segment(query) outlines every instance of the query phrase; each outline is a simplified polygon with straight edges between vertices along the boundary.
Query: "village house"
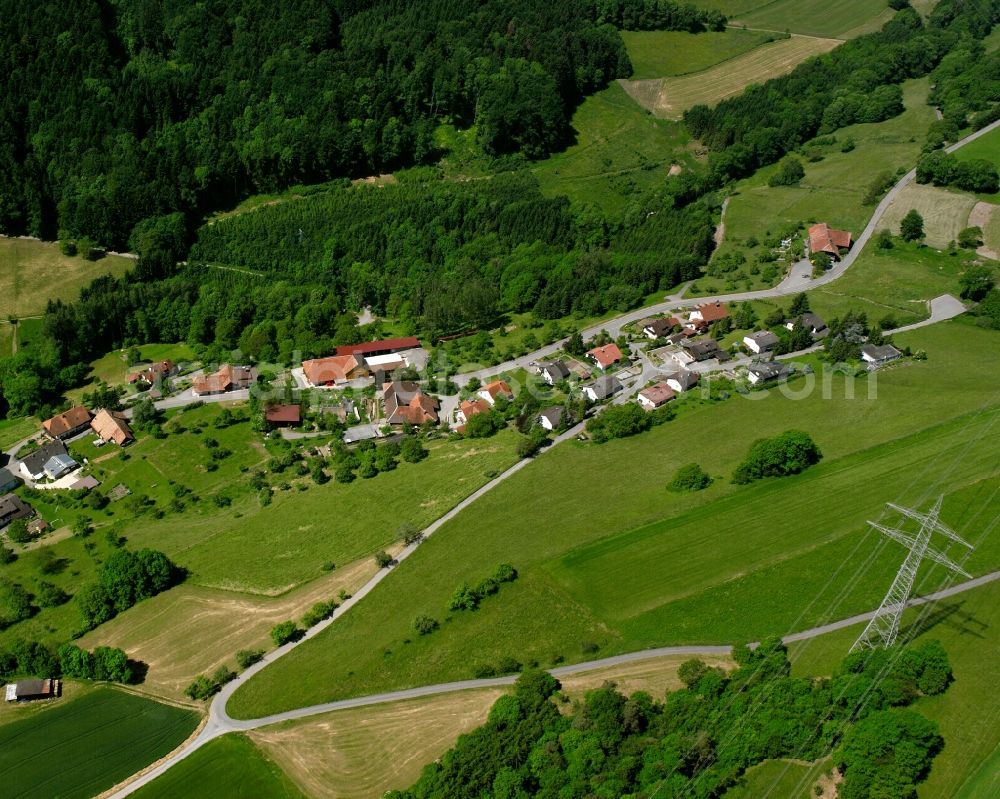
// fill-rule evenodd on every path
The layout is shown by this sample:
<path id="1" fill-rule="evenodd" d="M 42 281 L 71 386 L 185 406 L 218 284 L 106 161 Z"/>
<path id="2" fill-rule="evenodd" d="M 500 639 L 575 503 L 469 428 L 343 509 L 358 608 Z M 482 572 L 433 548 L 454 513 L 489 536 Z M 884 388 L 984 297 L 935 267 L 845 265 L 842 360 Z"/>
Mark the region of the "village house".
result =
<path id="1" fill-rule="evenodd" d="M 300 424 L 301 420 L 301 407 L 297 404 L 279 404 L 268 407 L 265 411 L 265 420 L 270 426 L 281 427 L 296 426 Z"/>
<path id="2" fill-rule="evenodd" d="M 710 325 L 715 322 L 728 317 L 729 313 L 727 304 L 717 301 L 712 303 L 706 303 L 698 306 L 690 313 L 688 321 L 691 324 L 699 322 L 706 326 Z"/>
<path id="3" fill-rule="evenodd" d="M 716 341 L 710 338 L 694 340 L 690 339 L 683 341 L 681 346 L 695 362 L 699 362 L 719 357 L 723 354 Z"/>
<path id="4" fill-rule="evenodd" d="M 561 425 L 564 413 L 563 408 L 558 406 L 554 406 L 541 411 L 537 419 L 538 424 L 548 431 L 554 431 Z"/>
<path id="5" fill-rule="evenodd" d="M 687 370 L 681 370 L 681 371 L 667 375 L 665 381 L 672 390 L 677 393 L 681 393 L 689 390 L 696 386 L 699 381 L 699 377 L 698 373 Z"/>
<path id="6" fill-rule="evenodd" d="M 102 408 L 91 422 L 91 427 L 100 439 L 106 442 L 112 442 L 120 446 L 124 446 L 134 440 L 134 436 L 128 424 L 124 415 L 118 412 L 112 412 Z"/>
<path id="7" fill-rule="evenodd" d="M 638 393 L 637 398 L 638 402 L 645 410 L 650 411 L 662 406 L 675 398 L 675 392 L 664 382 L 659 382 L 651 386 L 647 387 Z"/>
<path id="8" fill-rule="evenodd" d="M 768 382 L 784 378 L 790 374 L 790 369 L 784 364 L 777 362 L 754 363 L 748 369 L 748 381 L 753 385 L 757 385 L 764 382 Z"/>
<path id="9" fill-rule="evenodd" d="M 548 385 L 552 386 L 559 382 L 568 378 L 570 374 L 570 370 L 562 360 L 556 360 L 549 362 L 545 362 L 538 364 L 537 369 L 538 373 Z"/>
<path id="10" fill-rule="evenodd" d="M 439 399 L 423 393 L 418 383 L 406 381 L 396 381 L 383 384 L 382 397 L 386 423 L 391 424 L 405 424 L 418 425 L 428 422 L 438 423 L 439 418 L 438 411 L 440 407 Z"/>
<path id="11" fill-rule="evenodd" d="M 257 382 L 257 370 L 249 365 L 222 365 L 215 373 L 198 377 L 194 382 L 191 392 L 196 396 L 211 395 L 246 389 L 248 389 Z"/>
<path id="12" fill-rule="evenodd" d="M 52 480 L 56 480 L 78 468 L 79 464 L 68 454 L 57 454 L 52 457 L 44 464 L 43 469 L 45 476 Z"/>
<path id="13" fill-rule="evenodd" d="M 902 352 L 890 344 L 878 345 L 867 344 L 861 347 L 861 358 L 873 368 L 900 358 L 904 355 Z"/>
<path id="14" fill-rule="evenodd" d="M 345 384 L 356 379 L 368 377 L 371 373 L 363 357 L 352 354 L 347 354 L 303 361 L 302 365 L 303 373 L 309 386 L 314 387 L 331 387 Z"/>
<path id="15" fill-rule="evenodd" d="M 169 360 L 164 360 L 149 365 L 140 370 L 129 375 L 128 380 L 129 384 L 137 384 L 146 386 L 161 385 L 167 379 L 177 373 L 178 369 L 177 365 Z"/>
<path id="16" fill-rule="evenodd" d="M 82 406 L 76 406 L 62 413 L 56 415 L 42 422 L 42 426 L 46 434 L 53 439 L 65 439 L 70 438 L 87 429 L 92 418 L 89 410 Z"/>
<path id="17" fill-rule="evenodd" d="M 798 321 L 814 338 L 821 338 L 828 334 L 828 328 L 824 320 L 816 314 L 811 312 L 806 312 L 795 318 L 786 320 L 783 324 L 787 330 L 792 331 Z"/>
<path id="18" fill-rule="evenodd" d="M 7 702 L 21 702 L 44 699 L 56 698 L 61 695 L 61 681 L 57 679 L 29 679 L 7 684 L 5 688 L 5 697 Z"/>
<path id="19" fill-rule="evenodd" d="M 8 493 L 0 497 L 0 528 L 5 527 L 11 522 L 17 519 L 26 518 L 33 516 L 35 512 L 31 505 L 25 502 L 18 496 L 12 493 Z"/>
<path id="20" fill-rule="evenodd" d="M 505 381 L 497 380 L 484 385 L 478 392 L 478 396 L 480 397 L 492 407 L 496 402 L 497 398 L 502 397 L 508 401 L 513 400 L 514 396 L 513 391 Z"/>
<path id="21" fill-rule="evenodd" d="M 623 355 L 618 346 L 614 343 L 610 343 L 603 346 L 593 348 L 586 353 L 587 357 L 601 369 L 606 370 L 615 364 L 623 360 Z"/>
<path id="22" fill-rule="evenodd" d="M 831 228 L 825 223 L 818 223 L 811 226 L 808 231 L 809 247 L 810 253 L 825 252 L 834 260 L 840 260 L 841 252 L 850 248 L 852 244 L 852 233 Z"/>
<path id="23" fill-rule="evenodd" d="M 649 320 L 641 328 L 643 333 L 649 338 L 654 340 L 665 337 L 671 333 L 675 327 L 681 324 L 679 320 L 674 317 L 666 317 Z"/>
<path id="24" fill-rule="evenodd" d="M 759 331 L 747 335 L 743 339 L 744 346 L 753 353 L 758 354 L 771 351 L 780 341 L 779 337 L 770 331 Z"/>
<path id="25" fill-rule="evenodd" d="M 483 399 L 477 399 L 475 400 L 465 400 L 461 402 L 456 413 L 456 421 L 458 425 L 463 426 L 467 423 L 468 419 L 477 414 L 489 412 L 491 406 Z"/>
<path id="26" fill-rule="evenodd" d="M 411 336 L 378 341 L 372 341 L 356 344 L 342 345 L 335 348 L 335 356 L 355 355 L 364 358 L 371 356 L 381 356 L 421 347 L 419 340 L 415 337 Z"/>
<path id="27" fill-rule="evenodd" d="M 11 491 L 21 486 L 23 482 L 11 469 L 6 467 L 0 469 L 0 494 Z"/>
<path id="28" fill-rule="evenodd" d="M 21 459 L 20 470 L 25 477 L 33 481 L 41 480 L 45 477 L 44 466 L 54 455 L 67 455 L 67 450 L 62 440 L 55 440 L 26 455 Z"/>
<path id="29" fill-rule="evenodd" d="M 585 398 L 592 402 L 597 402 L 608 398 L 622 390 L 622 386 L 618 379 L 613 376 L 603 376 L 587 384 L 581 386 L 581 390 Z"/>

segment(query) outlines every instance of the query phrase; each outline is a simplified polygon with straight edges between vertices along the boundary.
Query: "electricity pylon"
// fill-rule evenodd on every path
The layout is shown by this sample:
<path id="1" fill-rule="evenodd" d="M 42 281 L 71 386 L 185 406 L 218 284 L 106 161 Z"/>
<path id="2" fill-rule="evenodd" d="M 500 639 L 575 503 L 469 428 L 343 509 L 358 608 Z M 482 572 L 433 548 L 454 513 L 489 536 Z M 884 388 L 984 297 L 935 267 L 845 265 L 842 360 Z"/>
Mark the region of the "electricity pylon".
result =
<path id="1" fill-rule="evenodd" d="M 930 545 L 932 533 L 939 532 L 952 541 L 972 549 L 972 545 L 961 538 L 955 532 L 939 521 L 939 515 L 943 499 L 942 495 L 927 514 L 890 503 L 886 506 L 904 516 L 894 529 L 869 520 L 872 527 L 906 547 L 909 551 L 879 608 L 850 650 L 855 651 L 860 649 L 892 646 L 898 634 L 900 619 L 911 593 L 917 572 L 924 558 L 930 559 L 967 578 L 972 577 L 954 562 Z M 920 530 L 914 535 L 902 532 L 901 528 L 908 518 L 920 522 Z"/>

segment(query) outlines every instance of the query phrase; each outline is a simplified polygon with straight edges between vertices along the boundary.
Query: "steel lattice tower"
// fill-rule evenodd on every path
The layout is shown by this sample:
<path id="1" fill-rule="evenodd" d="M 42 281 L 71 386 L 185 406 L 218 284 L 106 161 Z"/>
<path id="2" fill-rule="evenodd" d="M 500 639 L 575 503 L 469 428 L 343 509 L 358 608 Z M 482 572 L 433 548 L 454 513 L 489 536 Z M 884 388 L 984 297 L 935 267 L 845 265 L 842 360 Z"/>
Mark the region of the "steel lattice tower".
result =
<path id="1" fill-rule="evenodd" d="M 972 550 L 973 546 L 958 536 L 955 532 L 938 520 L 943 499 L 942 495 L 927 514 L 887 502 L 887 507 L 901 514 L 903 519 L 893 528 L 869 521 L 873 528 L 906 547 L 909 551 L 879 608 L 850 650 L 892 646 L 897 637 L 901 615 L 910 596 L 919 567 L 924 559 L 930 559 L 967 578 L 972 578 L 969 574 L 942 553 L 931 547 L 931 537 L 934 532 L 940 533 L 952 541 Z M 920 523 L 920 529 L 914 536 L 901 530 L 907 519 L 914 520 Z"/>

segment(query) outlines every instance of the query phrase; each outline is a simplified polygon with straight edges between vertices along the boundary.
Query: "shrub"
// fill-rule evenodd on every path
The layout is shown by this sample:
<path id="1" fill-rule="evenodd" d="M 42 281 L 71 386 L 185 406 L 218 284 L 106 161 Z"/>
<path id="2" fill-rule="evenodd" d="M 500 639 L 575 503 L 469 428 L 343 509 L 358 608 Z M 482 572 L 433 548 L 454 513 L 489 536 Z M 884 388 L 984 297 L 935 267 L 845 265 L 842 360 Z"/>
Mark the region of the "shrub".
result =
<path id="1" fill-rule="evenodd" d="M 264 650 L 252 649 L 250 650 L 240 650 L 236 653 L 235 658 L 238 666 L 242 669 L 246 669 L 262 660 L 264 655 Z"/>
<path id="2" fill-rule="evenodd" d="M 771 438 L 759 440 L 752 445 L 745 460 L 734 471 L 732 481 L 738 484 L 744 484 L 760 478 L 772 476 L 784 476 L 800 472 L 809 466 L 819 462 L 822 454 L 809 435 L 803 432 L 792 430 Z"/>
<path id="3" fill-rule="evenodd" d="M 504 563 L 503 564 L 499 564 L 493 574 L 493 579 L 500 583 L 507 582 L 512 582 L 517 579 L 518 574 L 516 570 L 512 565 Z"/>
<path id="4" fill-rule="evenodd" d="M 440 625 L 438 621 L 430 616 L 422 615 L 416 617 L 413 624 L 414 628 L 419 635 L 426 635 L 431 633 L 438 629 Z"/>
<path id="5" fill-rule="evenodd" d="M 292 641 L 297 640 L 302 637 L 302 631 L 298 628 L 294 622 L 289 620 L 278 624 L 272 629 L 270 634 L 272 639 L 276 646 L 281 646 Z"/>
<path id="6" fill-rule="evenodd" d="M 375 554 L 375 561 L 379 569 L 388 568 L 393 562 L 393 557 L 383 550 Z"/>
<path id="7" fill-rule="evenodd" d="M 186 688 L 184 693 L 193 700 L 206 700 L 221 690 L 221 685 L 205 675 L 200 675 L 195 681 Z"/>
<path id="8" fill-rule="evenodd" d="M 804 169 L 801 162 L 796 158 L 792 156 L 785 156 L 781 161 L 777 172 L 772 175 L 767 184 L 772 187 L 797 185 L 804 176 Z"/>
<path id="9" fill-rule="evenodd" d="M 303 627 L 311 628 L 321 621 L 330 617 L 334 611 L 338 606 L 337 602 L 332 601 L 322 601 L 315 604 L 304 616 L 302 620 Z"/>
<path id="10" fill-rule="evenodd" d="M 635 403 L 626 403 L 622 405 L 610 406 L 587 422 L 586 427 L 592 438 L 597 443 L 602 443 L 611 439 L 631 436 L 651 428 L 653 421 L 648 413 Z"/>
<path id="11" fill-rule="evenodd" d="M 408 437 L 403 439 L 400 445 L 400 454 L 404 461 L 415 463 L 420 461 L 427 457 L 428 452 L 419 439 L 412 437 Z"/>
<path id="12" fill-rule="evenodd" d="M 668 490 L 676 492 L 697 491 L 707 488 L 712 483 L 712 478 L 696 463 L 691 463 L 679 468 L 672 479 L 667 485 Z"/>

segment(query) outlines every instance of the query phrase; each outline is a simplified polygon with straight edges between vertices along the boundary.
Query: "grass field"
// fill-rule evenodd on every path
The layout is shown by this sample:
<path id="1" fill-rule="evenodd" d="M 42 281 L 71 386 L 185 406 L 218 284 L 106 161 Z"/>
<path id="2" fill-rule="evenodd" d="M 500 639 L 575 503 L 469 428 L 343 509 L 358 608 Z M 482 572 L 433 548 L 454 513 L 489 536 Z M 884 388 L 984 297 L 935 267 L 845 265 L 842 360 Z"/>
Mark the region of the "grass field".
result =
<path id="1" fill-rule="evenodd" d="M 904 613 L 900 636 L 918 641 L 939 640 L 947 650 L 956 678 L 945 693 L 918 701 L 913 708 L 939 723 L 946 745 L 935 759 L 927 779 L 918 789 L 919 799 L 977 799 L 996 795 L 998 752 L 1000 745 L 1000 694 L 996 689 L 1000 676 L 1000 661 L 996 657 L 1000 632 L 1000 583 L 995 582 L 926 607 Z M 817 675 L 830 675 L 861 631 L 859 625 L 790 647 L 795 673 Z M 993 538 L 1000 536 L 996 516 L 981 519 L 982 527 Z"/>
<path id="2" fill-rule="evenodd" d="M 840 40 L 794 36 L 790 38 L 763 45 L 703 71 L 680 76 L 646 80 L 621 81 L 620 83 L 635 101 L 658 117 L 675 120 L 680 119 L 684 111 L 698 104 L 714 105 L 726 98 L 738 93 L 751 84 L 760 83 L 786 73 L 811 56 L 830 51 L 839 44 Z"/>
<path id="3" fill-rule="evenodd" d="M 175 799 L 181 797 L 185 799 L 302 799 L 303 795 L 295 785 L 245 734 L 230 733 L 212 741 L 150 783 L 132 794 L 138 799 Z"/>
<path id="4" fill-rule="evenodd" d="M 724 794 L 723 799 L 817 799 L 813 789 L 821 775 L 831 770 L 832 764 L 831 759 L 825 759 L 813 764 L 807 764 L 801 761 L 779 760 L 770 760 L 748 769 L 735 786 Z"/>
<path id="5" fill-rule="evenodd" d="M 693 34 L 681 31 L 622 31 L 621 35 L 633 66 L 632 79 L 637 80 L 681 75 L 703 70 L 747 52 L 771 40 L 771 33 L 730 28 L 724 31 Z"/>
<path id="6" fill-rule="evenodd" d="M 196 713 L 162 704 L 110 688 L 98 688 L 77 699 L 64 695 L 51 710 L 0 725 L 0 796 L 22 799 L 33 797 L 44 799 L 94 796 L 168 753 L 186 739 L 194 730 L 199 719 Z"/>
<path id="7" fill-rule="evenodd" d="M 109 256 L 93 263 L 79 256 L 70 258 L 62 255 L 57 244 L 17 238 L 0 238 L 0 317 L 16 316 L 20 318 L 42 314 L 48 300 L 74 301 L 78 298 L 80 290 L 93 279 L 106 274 L 121 275 L 134 265 L 134 260 L 118 256 Z"/>
<path id="8" fill-rule="evenodd" d="M 33 417 L 15 419 L 0 420 L 0 450 L 5 450 L 12 445 L 40 431 L 40 422 Z"/>
<path id="9" fill-rule="evenodd" d="M 176 700 L 198 675 L 211 673 L 222 664 L 235 667 L 234 654 L 241 649 L 270 649 L 273 645 L 268 633 L 275 624 L 290 619 L 298 621 L 315 603 L 336 598 L 341 588 L 351 595 L 378 570 L 373 558 L 367 558 L 344 566 L 278 598 L 261 598 L 185 584 L 145 601 L 88 634 L 79 643 L 88 650 L 102 644 L 122 648 L 132 657 L 149 665 L 142 691 Z"/>
<path id="10" fill-rule="evenodd" d="M 879 600 L 883 578 L 897 566 L 894 553 L 875 552 L 868 587 L 843 598 L 836 595 L 849 575 L 838 575 L 815 603 L 816 578 L 829 579 L 829 563 L 855 547 L 873 547 L 863 522 L 878 515 L 887 499 L 919 500 L 932 486 L 952 494 L 996 473 L 995 440 L 988 433 L 999 412 L 977 417 L 970 428 L 960 416 L 1000 402 L 1000 373 L 976 354 L 996 346 L 996 335 L 961 323 L 947 323 L 899 337 L 900 343 L 927 350 L 929 361 L 905 364 L 879 375 L 875 401 L 859 384 L 856 399 L 847 399 L 838 381 L 824 400 L 819 390 L 798 401 L 778 394 L 753 402 L 737 398 L 721 406 L 702 406 L 645 435 L 600 446 L 565 444 L 503 484 L 443 528 L 361 606 L 239 690 L 229 708 L 234 714 L 252 716 L 343 696 L 468 676 L 473 666 L 511 655 L 523 661 L 583 660 L 584 643 L 596 643 L 604 654 L 658 644 L 728 641 L 802 627 L 862 610 Z M 676 497 L 662 488 L 677 466 L 696 458 L 711 475 L 726 476 L 752 440 L 792 427 L 809 430 L 825 454 L 824 464 L 800 476 L 743 489 L 720 480 L 694 497 Z M 517 567 L 521 577 L 475 613 L 447 613 L 448 596 L 464 580 L 475 581 L 502 560 Z M 442 630 L 409 643 L 413 616 L 423 612 L 442 620 Z M 988 547 L 976 554 L 976 570 L 1000 561 L 1000 552 Z M 944 407 L 933 400 L 942 385 L 949 386 L 949 404 Z M 455 552 L 474 552 L 475 559 L 455 558 Z"/>
<path id="11" fill-rule="evenodd" d="M 927 185 L 912 183 L 903 189 L 887 210 L 883 219 L 884 226 L 892 231 L 894 235 L 899 235 L 900 221 L 912 209 L 918 210 L 924 221 L 925 241 L 929 247 L 943 249 L 956 240 L 960 231 L 968 226 L 969 215 L 976 201 L 973 196 Z"/>
<path id="12" fill-rule="evenodd" d="M 586 204 L 597 204 L 611 214 L 620 214 L 633 194 L 659 186 L 667 176 L 672 163 L 687 164 L 693 156 L 685 150 L 689 137 L 681 125 L 657 119 L 634 103 L 617 82 L 586 98 L 574 113 L 571 123 L 576 139 L 567 149 L 537 164 L 532 170 L 547 195 L 567 195 L 571 200 Z"/>
<path id="13" fill-rule="evenodd" d="M 877 30 L 895 14 L 882 0 L 841 0 L 831 3 L 820 0 L 775 0 L 755 3 L 753 8 L 745 8 L 750 4 L 739 0 L 733 5 L 741 10 L 730 12 L 730 24 L 745 25 L 750 28 L 777 30 L 815 36 L 849 38 Z M 729 3 L 719 2 L 717 6 L 725 7 Z"/>
<path id="14" fill-rule="evenodd" d="M 142 358 L 142 362 L 136 366 L 128 367 L 124 351 L 113 351 L 92 363 L 90 376 L 92 380 L 99 379 L 110 385 L 121 384 L 125 383 L 129 374 L 141 368 L 143 364 L 156 362 L 168 359 L 178 364 L 193 361 L 196 356 L 192 349 L 184 343 L 176 344 L 146 344 L 139 347 Z"/>

